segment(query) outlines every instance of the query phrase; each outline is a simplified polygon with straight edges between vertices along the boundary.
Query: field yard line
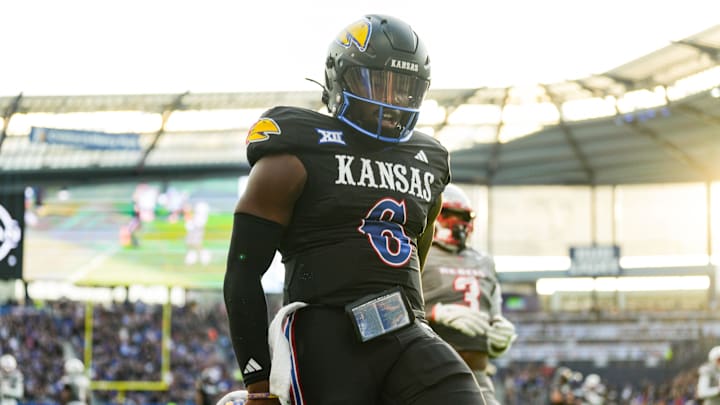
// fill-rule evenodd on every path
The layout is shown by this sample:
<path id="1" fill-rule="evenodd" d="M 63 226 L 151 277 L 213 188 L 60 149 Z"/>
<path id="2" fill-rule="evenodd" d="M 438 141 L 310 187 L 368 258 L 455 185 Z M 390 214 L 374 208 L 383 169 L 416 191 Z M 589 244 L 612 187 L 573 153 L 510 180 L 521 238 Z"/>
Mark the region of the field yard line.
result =
<path id="1" fill-rule="evenodd" d="M 116 246 L 102 253 L 97 255 L 91 260 L 87 263 L 74 272 L 67 278 L 72 284 L 85 276 L 90 272 L 96 269 L 102 264 L 110 257 L 117 253 L 121 248 L 120 246 Z"/>

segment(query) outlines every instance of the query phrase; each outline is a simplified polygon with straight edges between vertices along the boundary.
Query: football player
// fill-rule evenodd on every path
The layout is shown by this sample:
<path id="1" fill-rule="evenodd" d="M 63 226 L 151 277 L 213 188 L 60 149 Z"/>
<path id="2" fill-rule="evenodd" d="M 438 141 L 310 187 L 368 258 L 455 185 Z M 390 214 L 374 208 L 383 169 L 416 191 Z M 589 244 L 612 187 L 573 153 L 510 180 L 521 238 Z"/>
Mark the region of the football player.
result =
<path id="1" fill-rule="evenodd" d="M 61 386 L 60 397 L 60 403 L 68 405 L 87 405 L 90 401 L 91 394 L 90 387 L 90 380 L 85 372 L 85 367 L 82 361 L 76 358 L 69 358 L 64 364 L 64 374 L 60 381 Z"/>
<path id="2" fill-rule="evenodd" d="M 487 404 L 497 404 L 493 383 L 487 374 L 488 358 L 498 357 L 508 350 L 516 337 L 515 326 L 502 315 L 501 302 L 501 290 L 492 258 L 477 251 L 467 245 L 467 240 L 473 230 L 475 213 L 468 197 L 459 186 L 449 183 L 442 195 L 442 209 L 435 223 L 434 239 L 424 267 L 422 278 L 424 294 L 430 324 L 436 332 L 454 347 L 474 372 Z"/>
<path id="3" fill-rule="evenodd" d="M 701 403 L 708 405 L 720 405 L 720 346 L 715 346 L 708 352 L 708 361 L 699 368 L 699 375 L 697 387 L 697 397 L 704 402 Z"/>
<path id="4" fill-rule="evenodd" d="M 19 369 L 17 369 L 17 362 L 14 356 L 10 354 L 5 354 L 0 357 L 0 405 L 17 405 L 24 398 L 24 382 L 23 375 Z"/>
<path id="5" fill-rule="evenodd" d="M 224 295 L 234 350 L 248 390 L 248 405 L 289 402 L 291 395 L 295 404 L 481 404 L 481 395 L 472 373 L 459 355 L 430 328 L 424 319 L 420 269 L 432 240 L 433 222 L 440 209 L 441 194 L 450 177 L 447 151 L 434 137 L 415 131 L 419 110 L 430 83 L 430 60 L 426 47 L 408 23 L 387 15 L 367 15 L 343 29 L 330 45 L 326 59 L 323 97 L 330 114 L 283 105 L 264 112 L 247 135 L 247 157 L 252 167 L 246 189 L 237 204 L 224 284 Z M 283 344 L 275 345 L 271 363 L 266 305 L 260 280 L 278 248 L 286 268 L 284 306 L 281 311 Z"/>

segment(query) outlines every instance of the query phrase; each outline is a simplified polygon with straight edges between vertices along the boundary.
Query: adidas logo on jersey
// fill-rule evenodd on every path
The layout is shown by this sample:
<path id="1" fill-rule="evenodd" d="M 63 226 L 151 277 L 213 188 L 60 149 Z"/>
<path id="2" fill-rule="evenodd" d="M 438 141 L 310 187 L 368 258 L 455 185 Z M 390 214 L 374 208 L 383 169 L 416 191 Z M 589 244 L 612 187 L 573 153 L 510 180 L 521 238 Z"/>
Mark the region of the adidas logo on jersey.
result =
<path id="1" fill-rule="evenodd" d="M 413 157 L 418 160 L 427 164 L 429 164 L 428 158 L 423 150 L 421 150 Z"/>
<path id="2" fill-rule="evenodd" d="M 246 364 L 244 370 L 243 369 L 243 374 L 247 375 L 248 374 L 260 371 L 263 369 L 257 361 L 252 358 L 250 358 Z"/>

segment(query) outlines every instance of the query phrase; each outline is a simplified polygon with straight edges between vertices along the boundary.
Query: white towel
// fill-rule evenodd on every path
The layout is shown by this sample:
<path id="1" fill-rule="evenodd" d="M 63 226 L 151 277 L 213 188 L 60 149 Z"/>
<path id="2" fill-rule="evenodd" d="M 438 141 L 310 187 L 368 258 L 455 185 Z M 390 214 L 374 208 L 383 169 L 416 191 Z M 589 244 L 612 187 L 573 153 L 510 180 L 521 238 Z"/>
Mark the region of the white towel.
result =
<path id="1" fill-rule="evenodd" d="M 268 332 L 268 338 L 272 362 L 269 384 L 271 393 L 277 395 L 282 405 L 290 405 L 291 375 L 291 352 L 289 343 L 284 334 L 283 328 L 286 318 L 300 308 L 307 306 L 305 302 L 293 302 L 281 308 L 277 313 L 270 324 Z"/>
<path id="2" fill-rule="evenodd" d="M 216 402 L 216 405 L 240 405 L 244 404 L 247 400 L 248 396 L 248 390 L 235 390 L 224 395 L 221 399 Z"/>

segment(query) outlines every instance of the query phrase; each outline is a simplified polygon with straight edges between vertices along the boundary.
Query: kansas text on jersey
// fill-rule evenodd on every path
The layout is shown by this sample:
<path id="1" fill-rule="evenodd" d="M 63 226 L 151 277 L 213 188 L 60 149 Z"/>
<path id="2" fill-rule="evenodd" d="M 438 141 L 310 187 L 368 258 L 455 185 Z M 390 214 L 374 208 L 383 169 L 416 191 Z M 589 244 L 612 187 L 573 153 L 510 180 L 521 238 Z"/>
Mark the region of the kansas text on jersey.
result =
<path id="1" fill-rule="evenodd" d="M 265 155 L 288 153 L 298 157 L 307 171 L 307 180 L 280 246 L 286 268 L 285 287 L 285 300 L 340 306 L 369 294 L 376 293 L 395 286 L 403 287 L 414 309 L 421 312 L 422 298 L 416 240 L 425 229 L 427 213 L 449 180 L 448 152 L 435 139 L 416 131 L 409 141 L 398 144 L 380 142 L 358 133 L 334 118 L 309 110 L 292 107 L 276 107 L 266 112 L 249 132 L 247 156 L 251 166 Z"/>

